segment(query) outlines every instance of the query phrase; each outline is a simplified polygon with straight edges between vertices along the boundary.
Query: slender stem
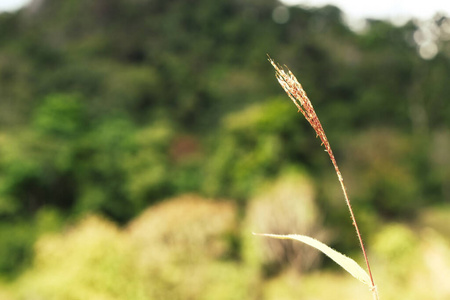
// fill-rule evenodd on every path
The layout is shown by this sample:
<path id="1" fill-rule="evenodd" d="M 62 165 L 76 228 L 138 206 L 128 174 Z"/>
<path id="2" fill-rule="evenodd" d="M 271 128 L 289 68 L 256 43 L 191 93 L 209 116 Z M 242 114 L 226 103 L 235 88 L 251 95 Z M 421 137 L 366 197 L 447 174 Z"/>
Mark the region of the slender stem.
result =
<path id="1" fill-rule="evenodd" d="M 366 251 L 363 242 L 354 214 L 347 192 L 344 182 L 336 161 L 330 146 L 325 148 L 328 153 L 335 169 L 337 175 L 344 195 L 346 203 L 350 213 L 352 223 L 355 228 L 357 235 L 363 254 L 366 264 L 371 282 L 372 287 L 373 299 L 378 300 L 378 293 L 375 285 L 370 266 Z"/>

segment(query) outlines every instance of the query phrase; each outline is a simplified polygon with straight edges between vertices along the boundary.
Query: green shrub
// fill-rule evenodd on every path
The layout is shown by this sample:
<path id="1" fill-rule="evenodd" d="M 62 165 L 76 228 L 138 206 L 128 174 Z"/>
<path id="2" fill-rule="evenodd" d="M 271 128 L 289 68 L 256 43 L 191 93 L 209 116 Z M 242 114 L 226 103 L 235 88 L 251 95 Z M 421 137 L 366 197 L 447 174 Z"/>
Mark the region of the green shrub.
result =
<path id="1" fill-rule="evenodd" d="M 311 236 L 321 240 L 327 240 L 327 235 L 323 228 L 321 216 L 316 205 L 315 189 L 309 177 L 303 172 L 296 170 L 290 169 L 285 171 L 275 180 L 267 182 L 261 186 L 259 191 L 250 201 L 247 208 L 246 232 L 288 234 L 296 233 Z M 320 252 L 309 246 L 300 243 L 284 240 L 257 238 L 249 236 L 247 243 L 250 248 L 245 250 L 249 259 L 267 271 L 271 272 L 291 266 L 299 273 L 303 273 L 317 267 L 321 257 Z"/>
<path id="2" fill-rule="evenodd" d="M 25 273 L 17 282 L 17 294 L 19 299 L 35 299 L 35 298 L 76 300 L 77 299 L 145 299 L 140 292 L 137 275 L 134 271 L 132 263 L 133 252 L 129 244 L 125 243 L 120 231 L 111 223 L 97 217 L 89 217 L 65 234 L 43 235 L 35 245 L 35 255 L 32 269 Z"/>
<path id="3" fill-rule="evenodd" d="M 376 262 L 375 267 L 380 279 L 379 286 L 383 293 L 383 299 L 391 300 L 398 299 L 399 294 L 408 299 L 418 300 L 423 299 L 447 299 L 450 295 L 450 289 L 446 282 L 450 275 L 450 242 L 441 235 L 432 229 L 421 227 L 415 228 L 411 228 L 403 224 L 391 224 L 382 228 L 375 237 L 373 245 L 372 252 Z"/>
<path id="4" fill-rule="evenodd" d="M 19 278 L 14 285 L 15 296 L 21 300 L 41 298 L 68 300 L 85 299 L 220 299 L 255 299 L 252 288 L 258 276 L 252 270 L 232 257 L 235 245 L 229 237 L 237 234 L 237 210 L 232 202 L 205 199 L 190 194 L 181 197 L 167 200 L 147 210 L 122 231 L 109 221 L 95 216 L 88 217 L 61 234 L 43 235 L 35 245 L 35 255 L 32 268 Z"/>
<path id="5" fill-rule="evenodd" d="M 81 97 L 74 94 L 53 94 L 44 99 L 43 103 L 35 110 L 34 123 L 34 128 L 43 133 L 68 138 L 72 138 L 82 130 L 86 125 L 85 107 Z"/>
<path id="6" fill-rule="evenodd" d="M 298 125 L 296 115 L 287 113 L 292 108 L 290 104 L 276 99 L 265 102 L 251 105 L 244 110 L 232 113 L 225 117 L 222 122 L 223 131 L 216 145 L 211 159 L 205 170 L 205 175 L 203 189 L 206 193 L 213 195 L 227 195 L 241 199 L 249 197 L 255 191 L 255 187 L 263 180 L 276 176 L 279 171 L 290 162 L 298 151 L 291 148 L 295 141 L 287 140 L 287 136 L 295 136 L 291 132 L 301 130 Z"/>

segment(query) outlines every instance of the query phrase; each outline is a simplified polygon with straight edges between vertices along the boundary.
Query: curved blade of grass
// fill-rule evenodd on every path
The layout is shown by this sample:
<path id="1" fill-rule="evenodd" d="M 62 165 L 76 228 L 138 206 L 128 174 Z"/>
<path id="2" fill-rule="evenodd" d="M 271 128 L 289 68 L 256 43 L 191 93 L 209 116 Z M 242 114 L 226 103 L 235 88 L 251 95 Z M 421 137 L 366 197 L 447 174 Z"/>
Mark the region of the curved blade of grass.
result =
<path id="1" fill-rule="evenodd" d="M 337 251 L 317 240 L 308 236 L 292 234 L 287 235 L 267 234 L 261 234 L 253 233 L 256 235 L 264 236 L 279 239 L 285 239 L 296 240 L 304 243 L 319 250 L 333 260 L 353 276 L 362 282 L 370 287 L 372 286 L 370 278 L 367 272 L 359 266 L 359 264 L 352 259 Z"/>

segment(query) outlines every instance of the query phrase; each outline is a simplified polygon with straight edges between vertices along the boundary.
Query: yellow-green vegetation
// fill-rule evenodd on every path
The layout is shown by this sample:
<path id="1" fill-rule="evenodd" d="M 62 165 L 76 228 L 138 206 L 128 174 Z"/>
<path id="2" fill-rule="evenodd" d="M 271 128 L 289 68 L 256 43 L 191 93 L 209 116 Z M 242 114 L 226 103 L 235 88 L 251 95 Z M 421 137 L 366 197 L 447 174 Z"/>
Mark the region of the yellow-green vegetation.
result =
<path id="1" fill-rule="evenodd" d="M 264 290 L 265 300 L 287 300 L 304 299 L 319 300 L 342 299 L 349 299 L 368 300 L 372 299 L 367 286 L 360 284 L 355 284 L 354 278 L 347 274 L 324 271 L 314 272 L 305 276 L 300 276 L 293 272 L 286 272 L 266 282 Z"/>
<path id="2" fill-rule="evenodd" d="M 409 228 L 408 226 L 400 224 L 385 225 L 374 238 L 373 245 L 373 255 L 375 259 L 375 268 L 379 279 L 379 286 L 382 291 L 382 299 L 398 299 L 399 292 L 404 297 L 408 299 L 446 299 L 450 297 L 450 289 L 446 282 L 450 275 L 450 240 L 434 230 L 425 226 L 418 228 Z"/>
<path id="3" fill-rule="evenodd" d="M 113 223 L 97 216 L 90 216 L 60 233 L 44 235 L 36 242 L 32 268 L 15 281 L 11 289 L 11 299 L 155 299 L 251 299 L 253 294 L 252 287 L 257 283 L 258 277 L 254 271 L 231 257 L 235 251 L 233 241 L 237 231 L 236 207 L 229 201 L 213 201 L 190 195 L 175 199 L 168 200 L 146 211 L 125 228 L 120 229 Z"/>
<path id="4" fill-rule="evenodd" d="M 208 199 L 193 195 L 186 195 L 166 200 L 160 204 L 150 208 L 125 227 L 121 227 L 99 216 L 87 217 L 60 232 L 41 236 L 34 246 L 33 266 L 12 282 L 0 284 L 0 300 L 15 300 L 50 299 L 58 300 L 169 299 L 240 299 L 288 300 L 301 299 L 356 299 L 371 299 L 367 286 L 356 284 L 351 276 L 338 269 L 305 268 L 292 253 L 281 253 L 286 258 L 284 262 L 278 261 L 278 272 L 267 272 L 267 265 L 273 262 L 274 254 L 280 255 L 280 245 L 272 247 L 263 238 L 252 236 L 247 228 L 261 228 L 262 224 L 257 222 L 258 216 L 266 218 L 270 202 L 260 195 L 255 197 L 245 214 L 250 216 L 244 229 L 239 229 L 238 213 L 234 204 L 228 200 Z M 436 230 L 417 224 L 413 227 L 402 224 L 387 224 L 380 229 L 378 234 L 367 241 L 382 299 L 395 300 L 400 293 L 408 299 L 447 299 L 450 295 L 450 289 L 446 283 L 450 275 L 450 241 Z M 292 196 L 294 182 L 313 192 L 304 175 L 289 173 L 273 183 L 266 183 L 268 194 L 280 193 L 280 206 Z M 284 224 L 287 214 L 275 213 L 271 224 Z M 307 257 L 317 256 L 319 252 L 309 247 L 315 253 L 299 252 Z M 236 249 L 236 239 L 242 241 L 244 249 Z M 315 228 L 314 222 L 306 226 L 297 228 Z M 286 250 L 293 246 L 297 244 L 285 244 Z M 242 250 L 244 255 L 242 259 L 238 257 Z M 304 199 L 306 208 L 309 200 Z"/>
<path id="5" fill-rule="evenodd" d="M 89 217 L 67 232 L 59 235 L 45 235 L 38 240 L 35 246 L 35 255 L 32 269 L 24 274 L 17 282 L 19 299 L 33 299 L 37 297 L 47 299 L 117 299 L 121 298 L 136 299 L 143 299 L 140 295 L 139 281 L 135 280 L 137 275 L 131 267 L 132 254 L 129 243 L 125 242 L 123 237 L 115 225 L 97 217 Z"/>
<path id="6" fill-rule="evenodd" d="M 323 240 L 327 240 L 329 236 L 325 231 L 322 223 L 322 219 L 316 204 L 315 188 L 306 174 L 297 170 L 287 169 L 276 180 L 265 183 L 258 193 L 250 200 L 248 205 L 244 230 L 247 234 L 252 232 L 259 233 L 268 233 L 287 234 L 297 232 L 316 237 Z M 291 265 L 299 274 L 316 268 L 320 263 L 320 253 L 308 246 L 283 240 L 265 239 L 255 237 L 251 239 L 246 239 L 245 253 L 249 260 L 261 267 L 269 273 L 278 271 L 287 264 Z"/>

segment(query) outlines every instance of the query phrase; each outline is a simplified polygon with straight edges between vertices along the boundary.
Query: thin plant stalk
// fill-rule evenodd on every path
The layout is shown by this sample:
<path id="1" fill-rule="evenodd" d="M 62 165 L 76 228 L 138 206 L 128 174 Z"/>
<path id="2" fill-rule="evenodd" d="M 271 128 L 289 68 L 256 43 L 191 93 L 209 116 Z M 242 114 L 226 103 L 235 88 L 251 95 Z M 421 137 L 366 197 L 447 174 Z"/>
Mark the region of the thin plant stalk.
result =
<path id="1" fill-rule="evenodd" d="M 378 294 L 376 286 L 374 282 L 368 258 L 356 220 L 347 192 L 343 179 L 330 145 L 320 122 L 310 101 L 301 85 L 290 70 L 285 71 L 284 68 L 276 64 L 269 56 L 269 61 L 276 70 L 276 78 L 287 94 L 297 107 L 299 112 L 301 112 L 313 128 L 320 139 L 325 148 L 325 150 L 328 154 L 334 167 L 344 195 L 346 204 L 349 210 L 353 226 L 355 227 L 356 232 L 364 257 L 371 283 L 371 288 L 373 296 L 373 299 L 378 300 Z"/>

